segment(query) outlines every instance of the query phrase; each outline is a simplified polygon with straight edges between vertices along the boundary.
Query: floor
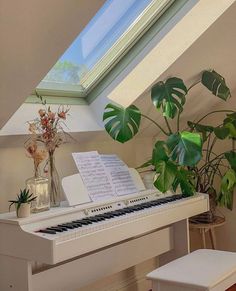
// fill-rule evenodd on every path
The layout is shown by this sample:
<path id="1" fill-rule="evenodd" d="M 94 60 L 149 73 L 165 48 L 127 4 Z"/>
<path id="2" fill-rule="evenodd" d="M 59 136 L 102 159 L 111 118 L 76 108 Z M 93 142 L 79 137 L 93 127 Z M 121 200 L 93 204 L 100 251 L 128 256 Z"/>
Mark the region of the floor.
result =
<path id="1" fill-rule="evenodd" d="M 224 291 L 236 291 L 236 284 L 235 284 L 226 290 Z M 152 289 L 151 289 L 147 291 L 152 291 Z"/>
<path id="2" fill-rule="evenodd" d="M 227 289 L 226 291 L 236 291 L 236 284 L 234 284 L 234 285 Z"/>

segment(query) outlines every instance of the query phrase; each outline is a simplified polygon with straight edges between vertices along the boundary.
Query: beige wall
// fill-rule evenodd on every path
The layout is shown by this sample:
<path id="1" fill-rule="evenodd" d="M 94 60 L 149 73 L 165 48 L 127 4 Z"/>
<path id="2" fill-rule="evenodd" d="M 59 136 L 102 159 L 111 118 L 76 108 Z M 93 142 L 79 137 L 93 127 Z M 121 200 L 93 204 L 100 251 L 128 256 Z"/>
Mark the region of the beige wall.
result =
<path id="1" fill-rule="evenodd" d="M 70 154 L 75 151 L 82 151 L 97 150 L 101 153 L 117 153 L 129 166 L 134 167 L 140 164 L 151 156 L 153 139 L 147 137 L 145 138 L 137 138 L 123 145 L 111 140 L 107 141 L 100 141 L 92 142 L 92 141 L 75 144 L 71 144 L 63 145 L 57 150 L 56 157 L 57 168 L 60 175 L 62 177 L 75 173 L 77 170 Z M 13 198 L 21 186 L 24 187 L 25 180 L 33 175 L 33 167 L 32 162 L 26 155 L 23 145 L 24 139 L 17 146 L 13 146 L 14 142 L 11 142 L 9 148 L 7 145 L 9 144 L 8 140 L 3 142 L 0 138 L 0 183 L 1 187 L 0 202 L 0 213 L 8 211 L 8 200 Z M 226 217 L 226 225 L 217 230 L 217 239 L 219 248 L 235 251 L 236 249 L 236 232 L 235 228 L 236 214 L 236 204 L 234 210 L 230 211 L 226 209 L 220 209 Z M 229 108 L 230 109 L 235 108 L 235 97 L 232 97 L 230 102 L 225 103 L 223 102 L 213 109 Z M 199 234 L 192 234 L 192 242 L 193 248 L 201 247 L 200 246 Z M 213 125 L 217 125 L 219 122 L 219 116 L 214 117 L 209 120 Z M 219 150 L 225 146 L 222 142 L 218 150 Z M 93 136 L 91 136 L 89 140 L 93 140 Z"/>
<path id="2" fill-rule="evenodd" d="M 130 166 L 134 167 L 140 164 L 144 161 L 149 158 L 152 150 L 153 139 L 151 137 L 141 138 L 137 138 L 123 145 L 108 139 L 104 141 L 91 134 L 87 142 L 80 142 L 63 145 L 57 150 L 56 157 L 57 168 L 61 177 L 75 173 L 77 170 L 70 154 L 76 151 L 84 151 L 97 150 L 101 153 L 115 153 Z M 0 143 L 0 183 L 1 187 L 0 204 L 0 212 L 6 212 L 8 209 L 8 200 L 13 198 L 21 186 L 24 187 L 25 180 L 33 174 L 33 168 L 32 161 L 26 155 L 23 145 L 23 140 L 18 141 L 18 146 L 13 146 L 14 143 L 8 142 L 8 138 L 4 143 L 1 138 Z M 105 286 L 110 286 L 108 290 L 115 290 L 118 285 L 120 289 L 129 291 L 138 290 L 148 290 L 150 284 L 144 279 L 144 275 L 155 268 L 155 260 L 150 260 L 136 267 L 110 277 L 97 283 L 98 290 L 104 290 Z M 232 251 L 236 251 L 236 232 L 235 228 L 236 214 L 236 203 L 233 212 L 225 209 L 221 210 L 226 217 L 226 224 L 217 230 L 217 240 L 219 248 Z M 192 233 L 191 238 L 192 248 L 197 248 L 201 247 L 198 233 Z M 234 108 L 235 102 L 233 97 L 228 105 L 223 103 L 213 109 L 230 108 Z M 214 125 L 219 124 L 219 116 L 209 120 Z M 223 143 L 218 150 L 224 149 Z M 90 287 L 82 290 L 91 290 Z"/>
<path id="3" fill-rule="evenodd" d="M 74 143 L 62 145 L 56 152 L 56 163 L 59 174 L 62 177 L 76 173 L 77 171 L 76 167 L 72 159 L 71 153 L 74 152 L 96 150 L 100 153 L 115 153 L 131 167 L 135 167 L 148 159 L 152 150 L 152 138 L 147 138 L 143 139 L 137 138 L 123 145 L 111 140 L 107 141 L 101 141 L 82 143 Z M 1 187 L 0 202 L 0 212 L 4 212 L 8 211 L 8 200 L 14 198 L 19 189 L 24 187 L 25 180 L 33 175 L 33 167 L 32 160 L 26 156 L 22 140 L 22 146 L 13 147 L 15 146 L 7 147 L 7 142 L 4 143 L 4 147 L 0 145 L 0 183 Z"/>
<path id="4" fill-rule="evenodd" d="M 236 251 L 236 226 L 235 228 L 236 222 L 236 190 L 234 193 L 234 206 L 232 211 L 229 210 L 225 208 L 218 208 L 219 214 L 224 215 L 226 219 L 226 224 L 223 226 L 216 229 L 217 243 L 218 248 L 224 250 L 232 251 Z M 236 94 L 233 94 L 233 95 L 229 101 L 225 103 L 223 102 L 215 109 L 219 110 L 224 109 L 236 110 Z M 220 143 L 220 141 L 217 146 L 217 151 L 220 153 L 225 151 L 230 148 L 230 143 L 228 142 L 224 142 Z M 219 119 L 216 118 L 212 120 L 214 120 L 216 126 L 220 123 Z"/>
<path id="5" fill-rule="evenodd" d="M 56 163 L 59 174 L 62 177 L 76 173 L 77 170 L 71 156 L 71 152 L 96 150 L 100 153 L 115 153 L 131 167 L 135 167 L 148 159 L 152 150 L 152 138 L 137 138 L 123 145 L 113 141 L 102 141 L 62 145 L 56 152 Z M 0 144 L 0 183 L 1 187 L 0 202 L 0 213 L 8 211 L 8 200 L 14 198 L 20 187 L 23 188 L 26 179 L 32 176 L 33 170 L 32 160 L 26 156 L 22 140 L 22 146 L 12 147 L 14 146 L 7 147 L 8 140 Z M 132 291 L 145 291 L 151 289 L 151 283 L 145 279 L 145 275 L 156 268 L 156 261 L 155 259 L 149 260 L 139 265 L 95 283 L 91 286 L 86 287 L 81 290 L 86 291 L 95 290 L 95 286 L 97 291 L 113 290 Z"/>
<path id="6" fill-rule="evenodd" d="M 225 208 L 218 207 L 217 214 L 225 216 L 226 220 L 225 225 L 215 229 L 216 235 L 217 248 L 223 250 L 232 251 L 236 251 L 236 230 L 235 226 L 236 220 L 236 198 L 234 192 L 234 206 L 232 211 Z M 208 108 L 208 112 L 215 110 L 223 110 L 227 109 L 232 110 L 236 110 L 236 95 L 234 92 L 231 98 L 226 102 L 222 101 L 216 106 L 212 108 Z M 206 119 L 204 124 L 210 124 L 214 126 L 220 125 L 225 115 L 224 113 L 218 113 Z M 200 234 L 195 231 L 191 233 L 191 246 L 192 250 L 202 247 L 201 246 Z M 219 153 L 226 151 L 230 149 L 230 143 L 225 141 L 219 141 L 216 145 L 215 150 Z M 211 247 L 210 241 L 209 234 L 207 234 L 207 247 Z"/>

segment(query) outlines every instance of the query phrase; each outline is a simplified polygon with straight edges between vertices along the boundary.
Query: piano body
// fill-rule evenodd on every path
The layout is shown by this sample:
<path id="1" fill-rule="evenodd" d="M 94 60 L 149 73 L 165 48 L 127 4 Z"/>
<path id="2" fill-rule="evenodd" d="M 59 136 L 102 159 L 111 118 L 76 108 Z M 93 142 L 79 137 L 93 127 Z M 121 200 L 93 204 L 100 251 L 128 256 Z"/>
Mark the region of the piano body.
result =
<path id="1" fill-rule="evenodd" d="M 184 197 L 180 195 L 162 194 L 155 190 L 146 190 L 139 176 L 135 170 L 131 169 L 130 171 L 136 182 L 139 192 L 128 196 L 121 196 L 104 202 L 90 202 L 81 180 L 79 174 L 64 178 L 63 186 L 65 191 L 70 192 L 69 204 L 74 205 L 79 198 L 82 203 L 74 206 L 66 206 L 40 213 L 32 214 L 29 218 L 17 219 L 14 213 L 0 214 L 0 291 L 12 290 L 19 291 L 72 291 L 77 290 L 81 287 L 136 265 L 146 260 L 159 256 L 159 263 L 163 264 L 189 252 L 189 241 L 188 218 L 199 213 L 207 211 L 209 207 L 208 196 L 199 193 L 192 197 Z"/>

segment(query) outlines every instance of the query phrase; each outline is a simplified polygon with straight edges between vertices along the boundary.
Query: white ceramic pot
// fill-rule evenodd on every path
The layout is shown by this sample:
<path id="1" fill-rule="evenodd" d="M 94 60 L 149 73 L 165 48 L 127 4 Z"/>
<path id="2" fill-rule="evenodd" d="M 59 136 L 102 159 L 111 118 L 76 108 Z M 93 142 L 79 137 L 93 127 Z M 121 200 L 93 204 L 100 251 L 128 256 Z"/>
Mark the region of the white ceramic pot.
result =
<path id="1" fill-rule="evenodd" d="M 155 189 L 155 186 L 153 185 L 155 174 L 156 174 L 155 171 L 151 171 L 146 173 L 143 175 L 143 181 L 146 188 L 147 189 Z"/>
<path id="2" fill-rule="evenodd" d="M 30 203 L 22 203 L 19 208 L 17 213 L 17 204 L 15 205 L 16 207 L 17 217 L 20 218 L 25 218 L 30 216 Z"/>

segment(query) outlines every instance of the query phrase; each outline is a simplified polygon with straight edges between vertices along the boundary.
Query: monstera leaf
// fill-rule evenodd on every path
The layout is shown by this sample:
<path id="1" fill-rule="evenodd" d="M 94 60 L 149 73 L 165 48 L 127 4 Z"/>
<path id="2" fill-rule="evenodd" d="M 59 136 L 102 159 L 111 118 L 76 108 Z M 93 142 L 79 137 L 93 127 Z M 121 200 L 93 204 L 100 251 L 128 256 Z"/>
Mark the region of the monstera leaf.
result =
<path id="1" fill-rule="evenodd" d="M 103 121 L 105 121 L 105 128 L 108 133 L 113 139 L 118 141 L 122 143 L 124 143 L 128 141 L 133 138 L 134 135 L 138 132 L 140 124 L 141 116 L 141 114 L 139 110 L 136 106 L 132 105 L 126 108 L 123 107 L 119 105 L 115 105 L 110 103 L 105 107 L 105 111 L 103 115 Z"/>
<path id="2" fill-rule="evenodd" d="M 183 194 L 186 196 L 192 196 L 196 191 L 195 192 L 195 187 L 193 182 L 194 178 L 193 172 L 191 171 L 189 171 L 183 168 L 181 168 L 176 172 L 176 176 L 174 182 L 172 186 L 174 191 L 176 192 L 177 187 L 180 186 L 182 194 Z"/>
<path id="3" fill-rule="evenodd" d="M 174 181 L 177 169 L 177 166 L 170 161 L 161 161 L 156 164 L 156 172 L 159 174 L 154 182 L 154 186 L 163 193 L 164 193 L 171 188 L 171 186 Z"/>
<path id="4" fill-rule="evenodd" d="M 227 116 L 224 120 L 223 124 L 224 128 L 228 129 L 229 133 L 229 137 L 234 138 L 236 138 L 236 112 L 235 112 L 231 114 L 227 114 Z"/>
<path id="5" fill-rule="evenodd" d="M 230 133 L 229 129 L 223 126 L 220 127 L 219 125 L 218 127 L 214 128 L 214 132 L 217 138 L 221 139 L 222 140 L 228 137 L 229 133 Z"/>
<path id="6" fill-rule="evenodd" d="M 225 153 L 225 156 L 229 163 L 232 169 L 236 172 L 236 152 L 232 151 Z"/>
<path id="7" fill-rule="evenodd" d="M 209 89 L 214 95 L 226 101 L 230 96 L 231 96 L 230 91 L 225 82 L 225 79 L 219 74 L 216 71 L 212 70 L 207 70 L 203 72 L 201 81 L 203 85 Z"/>
<path id="8" fill-rule="evenodd" d="M 166 143 L 168 148 L 170 152 L 170 156 L 172 160 L 177 162 L 180 165 L 191 166 L 195 166 L 200 160 L 202 156 L 202 142 L 201 137 L 199 133 L 195 133 L 184 131 L 179 133 L 170 135 Z"/>
<path id="9" fill-rule="evenodd" d="M 165 83 L 161 81 L 156 84 L 151 90 L 151 95 L 152 101 L 155 107 L 159 109 L 160 108 L 162 108 L 163 112 L 163 116 L 165 116 L 173 119 L 176 115 L 178 111 L 182 113 L 183 107 L 185 103 L 185 96 L 187 93 L 187 89 L 182 79 L 181 79 L 174 77 L 173 78 L 169 78 Z"/>
<path id="10" fill-rule="evenodd" d="M 156 165 L 159 161 L 167 161 L 169 159 L 166 152 L 165 146 L 165 142 L 163 141 L 157 141 L 154 147 L 152 155 L 152 163 L 155 167 Z"/>
<path id="11" fill-rule="evenodd" d="M 207 134 L 210 133 L 214 131 L 214 127 L 209 125 L 205 125 L 188 121 L 187 123 L 188 125 L 191 129 L 196 131 L 202 134 L 203 141 L 204 143 L 207 139 Z"/>
<path id="12" fill-rule="evenodd" d="M 234 188 L 236 184 L 236 174 L 234 170 L 233 169 L 229 169 L 224 176 L 221 181 L 221 190 L 220 194 L 218 198 L 218 201 L 221 206 L 224 206 L 231 210 L 232 210 L 233 206 L 233 196 Z"/>

